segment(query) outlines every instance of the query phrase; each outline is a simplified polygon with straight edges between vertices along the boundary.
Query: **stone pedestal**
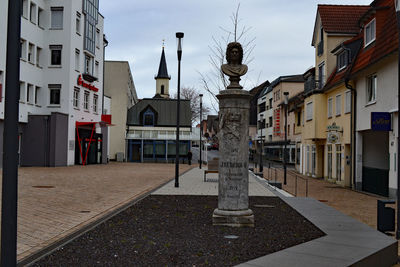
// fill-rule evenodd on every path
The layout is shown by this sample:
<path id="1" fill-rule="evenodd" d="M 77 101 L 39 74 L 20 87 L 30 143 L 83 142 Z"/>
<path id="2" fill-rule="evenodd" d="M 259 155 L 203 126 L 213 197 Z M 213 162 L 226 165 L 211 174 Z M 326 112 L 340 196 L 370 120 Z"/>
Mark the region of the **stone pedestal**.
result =
<path id="1" fill-rule="evenodd" d="M 238 89 L 229 89 L 220 92 L 218 96 L 220 109 L 219 114 L 219 161 L 218 208 L 214 210 L 213 217 L 213 224 L 237 227 L 247 226 L 254 227 L 254 217 L 253 212 L 249 209 L 248 198 L 248 155 L 249 151 L 248 136 L 249 113 L 250 105 L 250 94 L 246 91 Z"/>

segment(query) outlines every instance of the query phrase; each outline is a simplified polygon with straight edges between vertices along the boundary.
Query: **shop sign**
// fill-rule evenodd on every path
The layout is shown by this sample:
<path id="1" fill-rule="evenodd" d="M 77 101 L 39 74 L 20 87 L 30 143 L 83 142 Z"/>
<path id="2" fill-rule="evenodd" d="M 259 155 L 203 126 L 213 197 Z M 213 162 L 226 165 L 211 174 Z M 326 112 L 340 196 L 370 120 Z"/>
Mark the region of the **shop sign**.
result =
<path id="1" fill-rule="evenodd" d="M 388 112 L 371 112 L 371 130 L 376 131 L 390 131 L 392 130 L 391 119 L 391 114 Z"/>
<path id="2" fill-rule="evenodd" d="M 338 132 L 329 132 L 327 138 L 327 142 L 330 144 L 336 144 L 340 143 L 340 137 Z"/>
<path id="3" fill-rule="evenodd" d="M 341 131 L 341 130 L 340 126 L 337 126 L 336 123 L 331 124 L 333 125 L 328 125 L 327 127 L 327 131 L 334 131 L 338 132 Z"/>
<path id="4" fill-rule="evenodd" d="M 99 89 L 93 85 L 87 83 L 83 81 L 81 73 L 78 78 L 77 84 L 92 91 L 97 92 L 99 91 Z"/>

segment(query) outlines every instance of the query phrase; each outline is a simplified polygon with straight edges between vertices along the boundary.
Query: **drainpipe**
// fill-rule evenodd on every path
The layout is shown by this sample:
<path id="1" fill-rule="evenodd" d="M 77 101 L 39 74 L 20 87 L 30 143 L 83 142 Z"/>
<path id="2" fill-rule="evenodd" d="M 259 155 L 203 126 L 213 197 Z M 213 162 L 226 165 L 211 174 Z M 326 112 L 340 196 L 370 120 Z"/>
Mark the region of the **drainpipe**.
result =
<path id="1" fill-rule="evenodd" d="M 352 186 L 352 190 L 356 189 L 356 134 L 355 127 L 357 119 L 357 108 L 356 110 L 357 104 L 357 91 L 353 88 L 351 84 L 349 84 L 349 78 L 345 78 L 345 84 L 346 88 L 350 90 L 351 92 L 352 99 L 354 99 L 352 109 L 353 107 L 355 112 L 351 111 L 351 122 L 350 120 L 351 131 L 350 131 L 353 136 L 351 140 L 351 149 L 352 163 L 350 166 L 350 174 L 351 172 L 353 177 Z M 354 119 L 354 123 L 353 125 L 353 121 Z"/>

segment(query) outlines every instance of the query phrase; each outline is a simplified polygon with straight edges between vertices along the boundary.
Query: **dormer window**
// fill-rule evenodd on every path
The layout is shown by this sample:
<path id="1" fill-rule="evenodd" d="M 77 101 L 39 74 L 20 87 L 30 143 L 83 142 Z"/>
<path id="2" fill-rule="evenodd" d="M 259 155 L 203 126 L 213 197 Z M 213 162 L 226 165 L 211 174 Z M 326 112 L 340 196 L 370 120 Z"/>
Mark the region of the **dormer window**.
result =
<path id="1" fill-rule="evenodd" d="M 347 65 L 349 61 L 349 57 L 348 54 L 349 54 L 347 50 L 345 50 L 343 51 L 337 55 L 337 61 L 338 71 L 339 71 L 345 68 Z"/>
<path id="2" fill-rule="evenodd" d="M 376 30 L 376 20 L 374 19 L 366 25 L 364 31 L 364 39 L 365 47 L 372 43 L 374 40 L 375 42 Z"/>
<path id="3" fill-rule="evenodd" d="M 154 113 L 150 110 L 148 109 L 143 115 L 143 125 L 146 126 L 154 126 Z"/>

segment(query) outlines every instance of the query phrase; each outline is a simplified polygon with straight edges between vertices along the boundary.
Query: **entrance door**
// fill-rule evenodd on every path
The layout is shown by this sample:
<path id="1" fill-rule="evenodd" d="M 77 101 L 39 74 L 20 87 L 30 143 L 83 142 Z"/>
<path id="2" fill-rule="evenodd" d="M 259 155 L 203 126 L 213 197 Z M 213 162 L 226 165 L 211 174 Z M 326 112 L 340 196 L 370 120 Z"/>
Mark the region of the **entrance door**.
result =
<path id="1" fill-rule="evenodd" d="M 363 134 L 362 149 L 363 153 L 362 160 L 363 158 L 362 179 L 362 190 L 372 193 L 384 196 L 388 196 L 389 190 L 389 163 L 390 159 L 389 154 L 389 137 L 388 132 L 365 131 L 361 134 Z"/>

